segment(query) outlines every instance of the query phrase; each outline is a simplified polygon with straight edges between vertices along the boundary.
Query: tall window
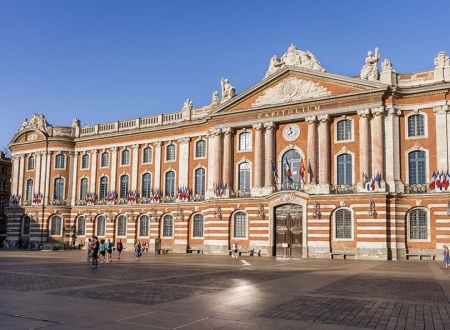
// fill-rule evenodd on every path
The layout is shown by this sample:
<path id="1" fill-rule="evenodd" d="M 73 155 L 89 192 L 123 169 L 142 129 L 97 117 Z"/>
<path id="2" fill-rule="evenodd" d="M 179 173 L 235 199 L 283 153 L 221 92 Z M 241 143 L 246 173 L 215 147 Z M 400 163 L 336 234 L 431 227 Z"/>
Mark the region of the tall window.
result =
<path id="1" fill-rule="evenodd" d="M 176 158 L 176 148 L 174 144 L 172 143 L 168 145 L 167 144 L 166 151 L 166 161 L 174 161 Z"/>
<path id="2" fill-rule="evenodd" d="M 77 236 L 84 236 L 85 234 L 85 217 L 83 215 L 79 215 L 77 219 Z"/>
<path id="3" fill-rule="evenodd" d="M 127 198 L 129 190 L 129 176 L 127 175 L 122 175 L 120 178 L 120 198 Z"/>
<path id="4" fill-rule="evenodd" d="M 251 168 L 250 163 L 246 162 L 239 164 L 238 171 L 238 190 L 243 191 L 250 191 L 250 186 Z"/>
<path id="5" fill-rule="evenodd" d="M 420 240 L 422 239 L 426 240 L 428 237 L 428 229 L 427 212 L 422 209 L 415 209 L 409 212 L 409 239 L 416 239 Z"/>
<path id="6" fill-rule="evenodd" d="M 64 169 L 65 167 L 65 156 L 62 154 L 57 154 L 55 158 L 55 168 L 60 169 Z"/>
<path id="7" fill-rule="evenodd" d="M 31 235 L 30 234 L 31 228 L 31 220 L 29 216 L 28 215 L 24 215 L 22 221 L 22 235 L 27 236 Z"/>
<path id="8" fill-rule="evenodd" d="M 194 194 L 202 196 L 206 195 L 205 194 L 205 169 L 203 168 L 199 168 L 195 170 L 195 181 Z"/>
<path id="9" fill-rule="evenodd" d="M 201 158 L 206 156 L 206 141 L 204 140 L 200 140 L 196 142 L 195 147 L 195 157 L 197 158 Z"/>
<path id="10" fill-rule="evenodd" d="M 340 185 L 351 185 L 352 183 L 352 156 L 349 154 L 342 154 L 337 157 L 337 184 Z"/>
<path id="11" fill-rule="evenodd" d="M 345 119 L 347 120 L 340 120 L 337 124 L 337 141 L 351 140 L 352 138 L 352 122 L 353 121 Z"/>
<path id="12" fill-rule="evenodd" d="M 142 215 L 139 220 L 139 236 L 144 237 L 149 236 L 149 217 L 146 215 Z"/>
<path id="13" fill-rule="evenodd" d="M 107 197 L 108 189 L 108 177 L 104 176 L 103 175 L 100 179 L 99 192 L 99 199 L 102 200 L 106 198 Z"/>
<path id="14" fill-rule="evenodd" d="M 60 216 L 56 215 L 55 215 L 51 217 L 50 222 L 50 234 L 53 236 L 62 236 L 62 219 Z"/>
<path id="15" fill-rule="evenodd" d="M 33 200 L 33 181 L 32 179 L 28 179 L 26 185 L 27 186 L 26 193 L 26 199 L 29 203 L 30 202 Z"/>
<path id="16" fill-rule="evenodd" d="M 335 238 L 338 239 L 351 239 L 352 237 L 352 225 L 351 212 L 348 210 L 344 209 L 340 209 L 336 211 L 335 216 Z"/>
<path id="17" fill-rule="evenodd" d="M 173 235 L 173 218 L 170 214 L 166 214 L 163 219 L 163 237 L 172 237 Z"/>
<path id="18" fill-rule="evenodd" d="M 99 236 L 105 236 L 106 228 L 106 220 L 105 216 L 101 215 L 97 217 L 96 224 L 96 235 Z"/>
<path id="19" fill-rule="evenodd" d="M 239 135 L 239 150 L 242 151 L 251 150 L 251 136 L 250 132 L 244 132 L 240 134 Z"/>
<path id="20" fill-rule="evenodd" d="M 80 198 L 81 200 L 85 200 L 87 198 L 88 188 L 88 179 L 86 178 L 84 178 L 80 180 Z"/>
<path id="21" fill-rule="evenodd" d="M 109 153 L 105 151 L 101 155 L 101 167 L 107 167 L 109 164 Z"/>
<path id="22" fill-rule="evenodd" d="M 150 163 L 152 159 L 152 149 L 149 147 L 147 147 L 143 149 L 143 163 Z"/>
<path id="23" fill-rule="evenodd" d="M 424 115 L 418 114 L 414 115 L 412 115 L 408 117 L 408 136 L 410 137 L 421 136 L 425 135 Z"/>
<path id="24" fill-rule="evenodd" d="M 192 231 L 193 229 L 192 236 L 195 238 L 199 238 L 203 237 L 203 233 L 204 221 L 203 215 L 199 214 L 195 214 L 193 218 Z"/>
<path id="25" fill-rule="evenodd" d="M 413 151 L 408 154 L 409 174 L 409 184 L 426 184 L 426 152 L 418 150 L 417 151 Z"/>
<path id="26" fill-rule="evenodd" d="M 128 165 L 130 162 L 130 151 L 127 149 L 126 149 L 122 151 L 121 156 L 121 165 Z"/>
<path id="27" fill-rule="evenodd" d="M 146 198 L 150 197 L 151 191 L 151 177 L 150 173 L 144 173 L 142 176 L 142 189 L 141 196 L 145 198 Z"/>
<path id="28" fill-rule="evenodd" d="M 35 167 L 35 160 L 34 156 L 30 156 L 28 159 L 28 167 L 27 165 L 28 170 L 33 170 Z"/>
<path id="29" fill-rule="evenodd" d="M 83 154 L 81 161 L 81 168 L 83 169 L 87 169 L 89 166 L 89 156 L 86 152 L 86 154 Z"/>
<path id="30" fill-rule="evenodd" d="M 292 148 L 283 154 L 282 161 L 282 184 L 288 185 L 295 185 L 300 184 L 301 180 L 300 170 L 301 158 L 300 153 Z"/>
<path id="31" fill-rule="evenodd" d="M 53 199 L 56 200 L 63 200 L 64 198 L 64 179 L 62 178 L 55 178 L 54 183 L 54 190 Z"/>
<path id="32" fill-rule="evenodd" d="M 175 196 L 175 172 L 173 171 L 168 171 L 165 175 L 165 192 L 164 192 L 166 196 Z"/>
<path id="33" fill-rule="evenodd" d="M 244 238 L 246 237 L 247 217 L 245 213 L 243 212 L 238 212 L 234 214 L 234 237 L 237 238 Z"/>
<path id="34" fill-rule="evenodd" d="M 117 236 L 126 236 L 127 232 L 127 219 L 125 215 L 120 215 L 117 219 Z"/>

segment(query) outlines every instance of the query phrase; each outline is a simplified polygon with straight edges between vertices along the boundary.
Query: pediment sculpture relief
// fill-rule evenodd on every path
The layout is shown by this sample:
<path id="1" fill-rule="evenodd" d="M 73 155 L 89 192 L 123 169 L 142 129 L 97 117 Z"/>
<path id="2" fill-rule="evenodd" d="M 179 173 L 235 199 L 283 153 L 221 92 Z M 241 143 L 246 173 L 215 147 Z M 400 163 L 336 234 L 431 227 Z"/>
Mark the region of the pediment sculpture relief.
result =
<path id="1" fill-rule="evenodd" d="M 18 131 L 21 131 L 26 129 L 33 128 L 43 131 L 46 131 L 48 124 L 43 114 L 33 114 L 29 121 L 25 118 Z"/>
<path id="2" fill-rule="evenodd" d="M 256 107 L 275 104 L 292 102 L 302 100 L 327 96 L 331 94 L 326 88 L 314 82 L 300 79 L 293 77 L 289 77 L 277 85 L 268 89 L 260 96 L 256 100 L 252 105 L 252 107 Z"/>

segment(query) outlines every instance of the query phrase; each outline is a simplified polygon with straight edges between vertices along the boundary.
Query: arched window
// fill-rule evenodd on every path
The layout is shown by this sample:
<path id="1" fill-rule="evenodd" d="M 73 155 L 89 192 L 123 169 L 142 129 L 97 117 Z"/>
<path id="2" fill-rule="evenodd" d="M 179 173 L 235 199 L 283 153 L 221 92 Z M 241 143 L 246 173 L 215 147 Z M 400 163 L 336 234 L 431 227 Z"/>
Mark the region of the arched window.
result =
<path id="1" fill-rule="evenodd" d="M 164 192 L 166 196 L 175 196 L 175 172 L 173 171 L 168 171 L 165 175 L 165 192 Z"/>
<path id="2" fill-rule="evenodd" d="M 142 176 L 142 189 L 141 195 L 143 198 L 147 198 L 150 197 L 151 191 L 151 177 L 150 173 L 144 173 Z"/>
<path id="3" fill-rule="evenodd" d="M 139 236 L 141 237 L 145 237 L 149 236 L 149 217 L 146 215 L 142 215 L 139 219 Z"/>
<path id="4" fill-rule="evenodd" d="M 106 220 L 105 216 L 101 215 L 97 217 L 96 224 L 96 235 L 99 236 L 105 236 L 106 228 Z"/>
<path id="5" fill-rule="evenodd" d="M 202 158 L 206 156 L 206 141 L 204 140 L 200 140 L 196 142 L 195 147 L 195 157 L 198 158 Z"/>
<path id="6" fill-rule="evenodd" d="M 143 163 L 150 163 L 152 159 L 152 151 L 151 147 L 147 147 L 143 149 Z"/>
<path id="7" fill-rule="evenodd" d="M 352 237 L 352 218 L 351 211 L 350 211 L 346 209 L 340 209 L 335 212 L 335 238 L 338 239 L 351 239 Z"/>
<path id="8" fill-rule="evenodd" d="M 65 167 L 65 156 L 62 154 L 57 154 L 55 158 L 55 168 L 58 169 L 64 169 Z"/>
<path id="9" fill-rule="evenodd" d="M 63 200 L 64 198 L 64 179 L 62 178 L 55 178 L 54 181 L 54 190 L 53 199 L 56 200 Z"/>
<path id="10" fill-rule="evenodd" d="M 32 179 L 28 179 L 26 185 L 27 189 L 26 190 L 26 199 L 28 202 L 32 202 L 33 198 L 33 181 Z"/>
<path id="11" fill-rule="evenodd" d="M 120 178 L 120 198 L 127 198 L 129 190 L 129 176 L 127 175 L 122 175 Z"/>
<path id="12" fill-rule="evenodd" d="M 426 152 L 418 150 L 417 151 L 413 151 L 408 154 L 409 176 L 409 184 L 426 184 Z"/>
<path id="13" fill-rule="evenodd" d="M 126 236 L 127 232 L 127 217 L 124 215 L 120 215 L 117 219 L 117 236 Z"/>
<path id="14" fill-rule="evenodd" d="M 101 167 L 107 167 L 109 164 L 109 153 L 105 151 L 101 155 Z"/>
<path id="15" fill-rule="evenodd" d="M 238 165 L 238 190 L 241 191 L 250 191 L 251 168 L 251 166 L 249 162 L 245 162 Z"/>
<path id="16" fill-rule="evenodd" d="M 27 166 L 28 170 L 33 170 L 35 167 L 35 160 L 34 156 L 30 156 L 28 159 L 28 163 Z"/>
<path id="17" fill-rule="evenodd" d="M 343 120 L 341 120 L 337 122 L 337 133 L 336 135 L 337 141 L 341 141 L 350 140 L 352 139 L 352 121 L 347 119 Z"/>
<path id="18" fill-rule="evenodd" d="M 301 157 L 299 152 L 293 149 L 291 149 L 284 153 L 282 160 L 282 182 L 283 186 L 290 187 L 300 185 L 301 181 L 300 168 L 301 161 Z"/>
<path id="19" fill-rule="evenodd" d="M 56 215 L 55 215 L 51 217 L 50 222 L 50 235 L 53 236 L 62 236 L 62 219 L 60 216 Z"/>
<path id="20" fill-rule="evenodd" d="M 239 134 L 239 151 L 242 151 L 251 150 L 251 133 L 249 132 L 244 132 Z"/>
<path id="21" fill-rule="evenodd" d="M 337 184 L 340 185 L 352 185 L 352 156 L 349 154 L 342 154 L 337 157 Z"/>
<path id="22" fill-rule="evenodd" d="M 203 215 L 199 214 L 195 214 L 193 218 L 192 229 L 192 237 L 197 238 L 199 238 L 203 237 L 204 218 Z"/>
<path id="23" fill-rule="evenodd" d="M 206 181 L 205 176 L 205 169 L 203 168 L 199 168 L 195 170 L 195 177 L 194 194 L 202 196 L 206 195 L 205 194 L 205 185 Z"/>
<path id="24" fill-rule="evenodd" d="M 28 215 L 24 215 L 22 219 L 22 235 L 27 236 L 31 235 L 30 234 L 31 228 L 31 220 L 29 216 Z"/>
<path id="25" fill-rule="evenodd" d="M 130 151 L 127 149 L 126 149 L 121 152 L 121 165 L 128 165 L 130 162 Z"/>
<path id="26" fill-rule="evenodd" d="M 425 132 L 424 115 L 419 114 L 413 115 L 412 115 L 408 117 L 408 137 L 425 136 Z"/>
<path id="27" fill-rule="evenodd" d="M 81 200 L 85 200 L 87 198 L 88 188 L 88 179 L 86 178 L 82 178 L 80 181 L 80 198 Z"/>
<path id="28" fill-rule="evenodd" d="M 107 197 L 108 189 L 108 177 L 104 176 L 103 175 L 100 179 L 99 192 L 99 199 L 102 200 L 106 198 Z"/>
<path id="29" fill-rule="evenodd" d="M 85 153 L 86 154 L 83 154 L 81 161 L 81 168 L 83 169 L 87 169 L 89 166 L 89 154 Z"/>
<path id="30" fill-rule="evenodd" d="M 85 234 L 85 217 L 83 215 L 79 215 L 77 219 L 77 236 L 84 236 Z"/>
<path id="31" fill-rule="evenodd" d="M 246 213 L 242 212 L 236 212 L 233 217 L 234 224 L 233 222 L 234 236 L 236 238 L 245 238 L 247 233 L 247 217 Z"/>
<path id="32" fill-rule="evenodd" d="M 176 148 L 174 144 L 172 143 L 168 145 L 167 144 L 166 151 L 166 161 L 174 161 L 176 158 Z"/>
<path id="33" fill-rule="evenodd" d="M 427 211 L 423 209 L 414 209 L 409 212 L 409 239 L 414 240 L 424 240 L 428 239 L 428 226 Z"/>
<path id="34" fill-rule="evenodd" d="M 172 237 L 173 235 L 173 219 L 172 215 L 168 214 L 166 214 L 163 218 L 163 237 Z"/>

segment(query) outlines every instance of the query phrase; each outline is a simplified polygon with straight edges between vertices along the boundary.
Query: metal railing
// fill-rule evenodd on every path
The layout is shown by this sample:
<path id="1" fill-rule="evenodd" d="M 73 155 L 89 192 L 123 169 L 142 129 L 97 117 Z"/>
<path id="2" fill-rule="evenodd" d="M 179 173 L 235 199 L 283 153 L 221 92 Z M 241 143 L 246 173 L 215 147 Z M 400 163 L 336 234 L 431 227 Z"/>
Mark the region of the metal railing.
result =
<path id="1" fill-rule="evenodd" d="M 290 190 L 299 191 L 304 191 L 304 184 L 301 182 L 284 182 L 276 185 L 277 192 L 278 191 L 286 191 Z"/>
<path id="2" fill-rule="evenodd" d="M 425 194 L 430 192 L 428 185 L 429 184 L 413 184 L 409 185 L 405 185 L 405 193 L 408 194 Z"/>
<path id="3" fill-rule="evenodd" d="M 357 191 L 357 187 L 354 185 L 332 185 L 330 189 L 330 193 L 335 194 L 349 194 L 356 193 Z"/>

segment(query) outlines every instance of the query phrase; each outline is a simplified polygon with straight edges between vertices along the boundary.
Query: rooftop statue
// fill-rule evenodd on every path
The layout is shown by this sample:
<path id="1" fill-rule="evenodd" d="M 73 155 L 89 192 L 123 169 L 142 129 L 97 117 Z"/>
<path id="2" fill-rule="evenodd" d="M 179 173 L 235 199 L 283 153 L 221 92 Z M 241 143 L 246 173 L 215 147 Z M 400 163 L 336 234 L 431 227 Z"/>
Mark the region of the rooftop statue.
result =
<path id="1" fill-rule="evenodd" d="M 436 68 L 439 68 L 450 67 L 450 58 L 444 51 L 440 51 L 437 56 L 434 60 L 434 64 Z"/>
<path id="2" fill-rule="evenodd" d="M 369 50 L 366 57 L 365 62 L 361 69 L 360 76 L 361 79 L 372 81 L 378 81 L 379 79 L 379 73 L 377 65 L 380 58 L 379 48 L 375 48 L 375 54 L 374 54 Z"/>
<path id="3" fill-rule="evenodd" d="M 189 99 L 186 99 L 183 105 L 182 110 L 183 111 L 188 111 L 192 110 L 193 106 L 193 104 L 192 100 L 188 98 Z"/>
<path id="4" fill-rule="evenodd" d="M 221 84 L 222 98 L 221 102 L 225 102 L 235 96 L 235 89 L 231 84 L 228 79 L 224 78 L 221 79 Z"/>
<path id="5" fill-rule="evenodd" d="M 295 45 L 291 44 L 286 52 L 280 58 L 275 55 L 271 58 L 268 70 L 267 71 L 265 77 L 267 77 L 287 65 L 316 71 L 324 72 L 325 70 L 321 65 L 318 59 L 308 50 L 304 51 L 297 49 Z"/>
<path id="6" fill-rule="evenodd" d="M 44 131 L 45 131 L 48 125 L 44 115 L 33 114 L 33 115 L 30 119 L 28 123 L 26 117 L 18 130 L 21 131 L 25 129 L 32 128 L 38 129 Z"/>

